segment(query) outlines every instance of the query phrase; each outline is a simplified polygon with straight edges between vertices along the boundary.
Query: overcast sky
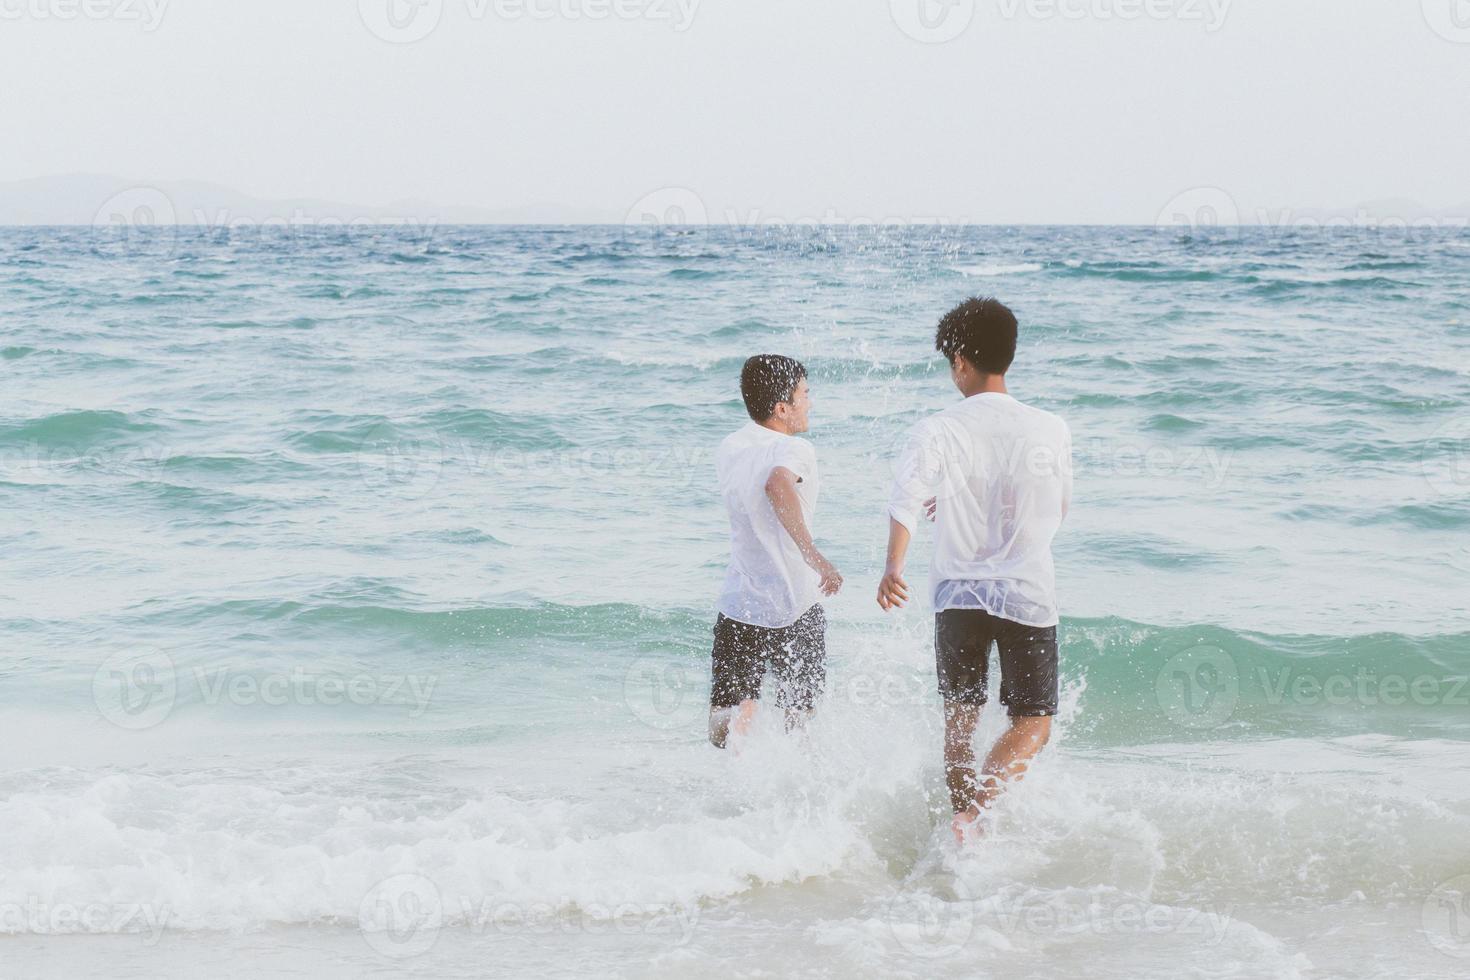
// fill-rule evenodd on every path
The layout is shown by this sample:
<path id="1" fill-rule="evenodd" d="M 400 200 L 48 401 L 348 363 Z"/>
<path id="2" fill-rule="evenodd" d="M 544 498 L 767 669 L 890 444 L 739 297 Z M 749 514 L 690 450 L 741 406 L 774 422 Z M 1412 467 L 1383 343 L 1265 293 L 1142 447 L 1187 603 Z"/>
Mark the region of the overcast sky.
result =
<path id="1" fill-rule="evenodd" d="M 1219 187 L 1242 209 L 1350 205 L 1403 197 L 1441 208 L 1470 202 L 1470 0 L 794 0 L 0 0 L 0 181 L 78 172 L 218 182 L 263 198 L 313 196 L 377 206 L 403 197 L 494 208 L 548 202 L 621 213 L 658 188 L 689 188 L 711 215 L 1051 222 L 1152 222 L 1181 192 Z"/>

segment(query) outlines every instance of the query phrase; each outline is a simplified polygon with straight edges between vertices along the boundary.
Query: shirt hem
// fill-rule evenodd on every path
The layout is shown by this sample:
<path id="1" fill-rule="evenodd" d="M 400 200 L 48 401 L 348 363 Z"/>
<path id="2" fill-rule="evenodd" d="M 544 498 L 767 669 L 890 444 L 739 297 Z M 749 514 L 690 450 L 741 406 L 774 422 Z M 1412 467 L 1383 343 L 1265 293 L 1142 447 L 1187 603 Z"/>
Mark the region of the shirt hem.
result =
<path id="1" fill-rule="evenodd" d="M 761 623 L 753 623 L 740 615 L 733 614 L 722 608 L 716 607 L 717 614 L 727 619 L 744 625 L 762 629 L 786 629 L 793 625 L 810 612 L 812 608 L 822 604 L 819 598 L 806 606 L 795 616 L 788 621 L 779 625 L 771 626 Z"/>
<path id="2" fill-rule="evenodd" d="M 982 605 L 965 605 L 947 604 L 941 607 L 937 602 L 933 602 L 935 614 L 950 610 L 977 609 L 987 612 L 991 616 L 1024 626 L 1036 628 L 1045 628 L 1060 626 L 1060 616 L 1054 616 L 1043 622 L 1033 622 L 1002 614 Z"/>

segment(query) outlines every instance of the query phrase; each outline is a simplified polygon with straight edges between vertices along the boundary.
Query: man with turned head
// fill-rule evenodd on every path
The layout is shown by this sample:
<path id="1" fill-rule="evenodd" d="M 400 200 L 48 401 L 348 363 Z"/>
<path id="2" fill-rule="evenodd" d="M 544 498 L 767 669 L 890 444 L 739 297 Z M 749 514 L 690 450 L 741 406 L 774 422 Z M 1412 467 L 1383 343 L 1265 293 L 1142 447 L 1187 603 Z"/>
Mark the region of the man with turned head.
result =
<path id="1" fill-rule="evenodd" d="M 904 574 L 905 557 L 921 511 L 936 524 L 929 582 L 935 617 L 936 665 L 946 724 L 944 760 L 957 840 L 963 842 L 1010 782 L 1023 777 L 1029 763 L 1047 743 L 1058 704 L 1058 608 L 1051 544 L 1070 506 L 1072 480 L 1070 428 L 1059 416 L 1018 401 L 1008 393 L 1006 378 L 1016 352 L 1018 328 L 1013 312 L 994 298 L 972 298 L 952 310 L 939 322 L 935 346 L 949 361 L 952 381 L 964 399 L 914 426 L 900 460 L 890 500 L 887 563 L 876 600 L 885 611 L 905 604 L 910 597 Z M 993 644 L 999 648 L 1000 702 L 1006 706 L 1010 725 L 992 746 L 978 775 L 972 742 L 981 710 L 987 701 L 989 653 Z"/>
<path id="2" fill-rule="evenodd" d="M 811 396 L 805 368 L 793 358 L 761 354 L 745 361 L 739 384 L 750 422 L 723 440 L 716 454 L 716 471 L 730 526 L 730 563 L 719 598 L 712 656 L 710 740 L 723 749 L 730 734 L 745 735 L 752 724 L 766 674 L 775 681 L 777 706 L 785 710 L 787 731 L 803 726 L 824 686 L 826 674 L 825 615 L 819 598 L 837 594 L 843 578 L 816 546 L 810 533 L 819 487 L 815 448 L 797 435 L 807 431 Z"/>

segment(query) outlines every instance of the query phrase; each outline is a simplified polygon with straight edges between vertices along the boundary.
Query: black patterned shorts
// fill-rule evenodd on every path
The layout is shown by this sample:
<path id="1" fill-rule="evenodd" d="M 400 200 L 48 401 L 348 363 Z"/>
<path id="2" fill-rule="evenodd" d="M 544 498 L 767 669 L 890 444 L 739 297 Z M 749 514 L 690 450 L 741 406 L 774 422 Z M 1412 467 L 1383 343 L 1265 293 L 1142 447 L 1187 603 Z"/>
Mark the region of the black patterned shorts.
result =
<path id="1" fill-rule="evenodd" d="M 769 672 L 777 684 L 777 704 L 783 708 L 811 710 L 824 689 L 826 677 L 825 613 L 821 604 L 815 604 L 799 619 L 788 627 L 773 629 L 742 623 L 720 614 L 713 629 L 711 708 L 731 707 L 744 701 L 758 699 L 764 677 Z"/>

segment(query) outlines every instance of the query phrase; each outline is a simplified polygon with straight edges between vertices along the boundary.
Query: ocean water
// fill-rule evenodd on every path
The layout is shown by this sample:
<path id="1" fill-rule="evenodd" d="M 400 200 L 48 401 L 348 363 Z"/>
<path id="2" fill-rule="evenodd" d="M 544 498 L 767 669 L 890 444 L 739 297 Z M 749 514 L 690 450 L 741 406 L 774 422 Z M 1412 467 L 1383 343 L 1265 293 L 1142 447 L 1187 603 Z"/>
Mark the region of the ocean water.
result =
<path id="1" fill-rule="evenodd" d="M 1470 961 L 1470 238 L 1460 230 L 1015 228 L 467 228 L 98 232 L 85 228 L 0 230 L 0 827 L 0 975 L 1111 977 L 1464 977 Z M 948 843 L 929 609 L 884 616 L 875 605 L 893 449 L 908 425 L 957 398 L 931 340 L 938 315 L 971 293 L 999 294 L 1023 322 L 1012 393 L 1068 418 L 1077 448 L 1075 506 L 1057 542 L 1065 700 L 1057 741 L 1001 808 L 994 837 L 963 853 Z M 809 366 L 823 485 L 816 536 L 848 580 L 829 605 L 830 691 L 807 737 L 791 740 L 767 717 L 739 756 L 708 748 L 704 725 L 712 605 L 727 553 L 712 452 L 744 420 L 735 377 L 746 355 L 788 352 Z M 909 579 L 924 582 L 928 541 L 921 531 Z"/>

